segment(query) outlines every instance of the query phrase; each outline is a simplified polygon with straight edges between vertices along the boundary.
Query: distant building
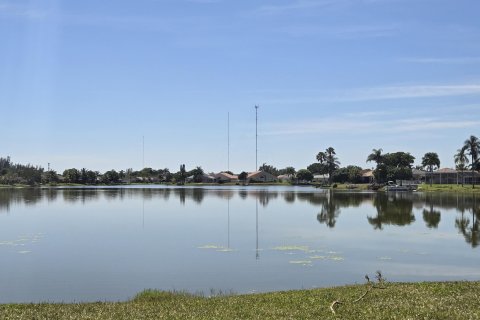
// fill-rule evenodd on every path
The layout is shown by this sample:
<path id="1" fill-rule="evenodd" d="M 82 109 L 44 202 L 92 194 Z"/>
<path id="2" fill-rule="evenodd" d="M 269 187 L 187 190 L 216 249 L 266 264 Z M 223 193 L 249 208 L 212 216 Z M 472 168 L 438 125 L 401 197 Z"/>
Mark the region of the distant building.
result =
<path id="1" fill-rule="evenodd" d="M 374 175 L 374 171 L 370 169 L 365 169 L 360 172 L 361 176 L 362 183 L 373 183 L 375 179 Z"/>
<path id="2" fill-rule="evenodd" d="M 291 182 L 295 179 L 294 175 L 288 174 L 278 175 L 278 180 L 282 182 Z"/>
<path id="3" fill-rule="evenodd" d="M 220 183 L 235 183 L 239 181 L 238 177 L 237 175 L 233 175 L 226 172 L 219 172 L 221 173 L 213 174 L 212 175 L 214 178 L 215 182 Z"/>
<path id="4" fill-rule="evenodd" d="M 329 182 L 329 176 L 328 174 L 318 175 L 319 174 L 315 175 L 314 176 L 312 181 L 315 183 L 318 183 L 325 184 Z"/>
<path id="5" fill-rule="evenodd" d="M 278 180 L 279 179 L 275 176 L 267 172 L 263 171 L 256 171 L 248 174 L 247 178 L 247 182 L 277 182 Z"/>
<path id="6" fill-rule="evenodd" d="M 201 183 L 214 183 L 215 181 L 215 177 L 211 174 L 203 174 L 201 177 L 200 181 L 197 182 Z M 186 178 L 186 182 L 190 182 L 188 183 L 194 182 L 194 176 L 192 175 Z"/>
<path id="7" fill-rule="evenodd" d="M 448 168 L 444 168 L 431 172 L 425 172 L 425 183 L 440 184 L 462 184 L 462 180 L 464 184 L 473 184 L 471 183 L 480 184 L 480 173 L 475 171 L 474 171 L 472 175 L 472 171 L 464 171 L 462 172 L 454 169 Z"/>

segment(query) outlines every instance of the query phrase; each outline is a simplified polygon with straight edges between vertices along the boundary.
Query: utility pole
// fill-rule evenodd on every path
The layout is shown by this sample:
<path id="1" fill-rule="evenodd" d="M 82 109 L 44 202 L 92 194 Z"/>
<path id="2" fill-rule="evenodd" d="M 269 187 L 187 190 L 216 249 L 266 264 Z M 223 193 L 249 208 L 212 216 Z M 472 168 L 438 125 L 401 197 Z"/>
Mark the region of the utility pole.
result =
<path id="1" fill-rule="evenodd" d="M 259 106 L 257 105 L 255 105 L 256 117 L 256 164 L 254 172 L 258 170 L 258 110 Z"/>

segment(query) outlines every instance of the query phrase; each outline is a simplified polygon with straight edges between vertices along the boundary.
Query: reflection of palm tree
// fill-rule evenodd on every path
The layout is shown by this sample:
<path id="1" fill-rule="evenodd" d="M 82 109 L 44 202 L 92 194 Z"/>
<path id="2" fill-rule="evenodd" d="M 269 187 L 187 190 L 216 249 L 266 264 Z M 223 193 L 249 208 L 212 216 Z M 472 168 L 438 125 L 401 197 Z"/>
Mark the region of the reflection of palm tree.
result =
<path id="1" fill-rule="evenodd" d="M 471 207 L 472 217 L 472 223 L 470 227 L 470 219 L 464 216 L 464 210 L 461 211 L 461 217 L 455 220 L 455 226 L 464 237 L 466 242 L 474 248 L 478 246 L 480 242 L 480 223 L 478 219 L 480 215 L 480 212 L 476 205 L 476 200 L 475 195 L 472 209 Z"/>
<path id="2" fill-rule="evenodd" d="M 470 220 L 462 214 L 461 218 L 457 218 L 455 221 L 455 226 L 464 237 L 466 242 L 472 246 L 473 248 L 478 246 L 480 239 L 480 225 L 479 221 L 475 219 L 475 215 L 472 211 L 472 216 L 473 222 L 470 227 Z"/>
<path id="3" fill-rule="evenodd" d="M 317 218 L 318 221 L 323 224 L 324 223 L 330 228 L 334 228 L 336 223 L 336 219 L 340 214 L 341 212 L 339 207 L 335 201 L 334 200 L 333 193 L 331 190 L 328 195 L 328 196 L 323 203 L 320 213 L 318 213 Z"/>
<path id="4" fill-rule="evenodd" d="M 431 204 L 430 210 L 424 209 L 423 212 L 423 219 L 425 222 L 427 227 L 430 228 L 437 228 L 441 219 L 441 212 L 433 209 L 433 204 Z"/>

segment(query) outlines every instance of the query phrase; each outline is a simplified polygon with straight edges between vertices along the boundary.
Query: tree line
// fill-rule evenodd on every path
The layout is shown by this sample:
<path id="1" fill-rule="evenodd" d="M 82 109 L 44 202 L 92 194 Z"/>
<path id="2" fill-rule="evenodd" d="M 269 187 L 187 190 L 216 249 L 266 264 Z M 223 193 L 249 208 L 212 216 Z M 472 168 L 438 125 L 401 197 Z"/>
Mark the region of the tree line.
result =
<path id="1" fill-rule="evenodd" d="M 72 168 L 64 170 L 62 175 L 53 170 L 46 170 L 39 166 L 18 164 L 12 162 L 10 157 L 0 158 L 0 184 L 28 184 L 26 185 L 65 183 L 93 185 L 97 184 L 142 183 L 185 183 L 188 177 L 193 182 L 203 182 L 204 170 L 198 166 L 188 171 L 184 164 L 180 165 L 179 170 L 173 173 L 167 168 L 162 169 L 144 168 L 136 172 L 131 168 L 124 170 L 117 171 L 113 169 L 102 173 L 84 168 L 80 169 Z M 284 175 L 288 176 L 291 180 L 308 182 L 312 181 L 315 175 L 327 175 L 329 183 L 362 183 L 362 167 L 351 165 L 344 167 L 340 167 L 340 162 L 333 147 L 329 147 L 315 155 L 317 162 L 313 163 L 304 169 L 297 170 L 290 166 L 282 169 L 278 169 L 271 165 L 264 163 L 257 169 L 269 173 L 275 176 Z M 408 152 L 401 151 L 383 154 L 383 149 L 372 149 L 365 162 L 374 162 L 376 166 L 373 172 L 376 183 L 399 180 L 411 180 L 413 175 L 412 171 L 415 158 Z M 457 170 L 463 172 L 470 169 L 473 174 L 480 169 L 480 140 L 475 136 L 471 135 L 455 153 L 454 158 Z M 426 170 L 431 173 L 436 169 L 440 168 L 440 160 L 436 152 L 427 152 L 422 158 L 421 165 L 415 168 Z M 242 172 L 238 175 L 239 181 L 246 181 L 248 172 Z M 472 180 L 473 188 L 475 185 L 474 178 Z M 225 172 L 234 175 L 229 170 Z"/>

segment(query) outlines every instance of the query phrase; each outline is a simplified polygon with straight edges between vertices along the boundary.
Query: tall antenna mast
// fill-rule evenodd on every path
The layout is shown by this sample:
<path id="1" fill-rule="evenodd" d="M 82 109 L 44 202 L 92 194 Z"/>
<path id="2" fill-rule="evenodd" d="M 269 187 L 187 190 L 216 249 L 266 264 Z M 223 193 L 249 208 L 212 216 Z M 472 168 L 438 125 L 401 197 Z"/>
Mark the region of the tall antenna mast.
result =
<path id="1" fill-rule="evenodd" d="M 258 169 L 258 110 L 259 106 L 257 105 L 255 105 L 256 117 L 256 162 L 255 171 L 259 170 Z"/>
<path id="2" fill-rule="evenodd" d="M 146 168 L 145 167 L 145 160 L 144 153 L 145 149 L 144 136 L 142 136 L 142 169 Z"/>
<path id="3" fill-rule="evenodd" d="M 227 170 L 229 171 L 230 153 L 230 128 L 229 115 L 229 111 L 227 114 L 227 146 Z"/>

